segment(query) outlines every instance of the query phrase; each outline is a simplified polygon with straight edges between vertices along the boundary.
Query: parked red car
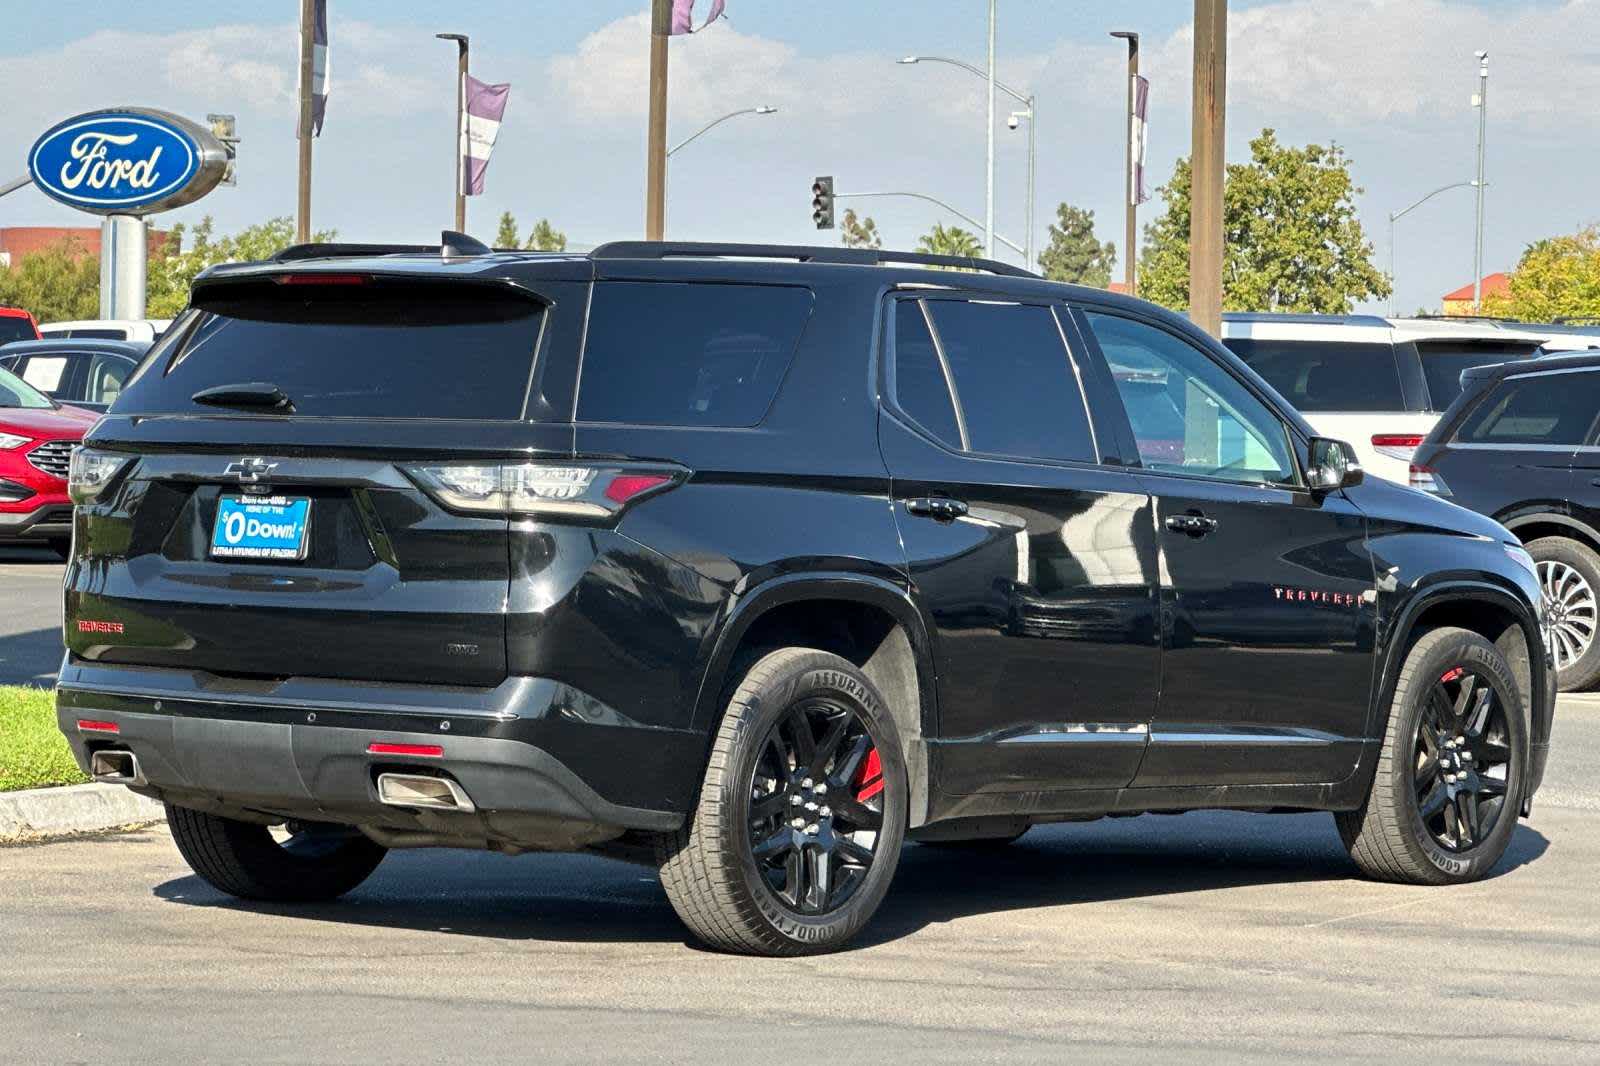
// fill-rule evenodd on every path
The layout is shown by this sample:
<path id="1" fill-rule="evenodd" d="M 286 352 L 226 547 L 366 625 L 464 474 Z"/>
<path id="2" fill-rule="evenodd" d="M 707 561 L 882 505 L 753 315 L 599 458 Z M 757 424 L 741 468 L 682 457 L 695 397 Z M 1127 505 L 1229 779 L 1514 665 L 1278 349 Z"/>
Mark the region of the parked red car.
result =
<path id="1" fill-rule="evenodd" d="M 67 493 L 67 477 L 71 452 L 99 416 L 86 410 L 58 404 L 8 371 L 0 370 L 0 543 L 15 540 L 43 541 L 65 558 L 70 548 L 72 505 Z"/>
<path id="2" fill-rule="evenodd" d="M 0 344 L 16 341 L 41 339 L 36 320 L 31 313 L 19 308 L 0 307 Z"/>

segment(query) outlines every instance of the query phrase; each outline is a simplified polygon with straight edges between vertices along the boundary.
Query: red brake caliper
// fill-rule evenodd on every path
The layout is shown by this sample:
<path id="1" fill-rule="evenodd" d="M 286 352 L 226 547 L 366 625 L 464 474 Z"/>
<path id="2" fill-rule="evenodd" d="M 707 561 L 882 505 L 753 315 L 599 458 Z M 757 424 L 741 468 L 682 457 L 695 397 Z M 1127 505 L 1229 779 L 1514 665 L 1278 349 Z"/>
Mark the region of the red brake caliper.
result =
<path id="1" fill-rule="evenodd" d="M 1464 675 L 1466 671 L 1460 667 L 1456 667 L 1446 672 L 1440 679 L 1440 683 L 1449 683 L 1458 679 Z"/>
<path id="2" fill-rule="evenodd" d="M 852 784 L 857 791 L 856 800 L 865 803 L 884 789 L 880 758 L 874 747 L 863 760 Z"/>

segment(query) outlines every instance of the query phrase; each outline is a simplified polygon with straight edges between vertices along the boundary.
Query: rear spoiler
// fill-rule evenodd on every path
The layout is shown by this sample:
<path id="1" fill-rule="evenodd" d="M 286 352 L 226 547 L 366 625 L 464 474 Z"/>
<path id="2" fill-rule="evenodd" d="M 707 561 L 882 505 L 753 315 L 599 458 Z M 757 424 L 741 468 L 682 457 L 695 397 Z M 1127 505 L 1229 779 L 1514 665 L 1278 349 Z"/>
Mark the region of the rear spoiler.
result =
<path id="1" fill-rule="evenodd" d="M 433 246 L 411 245 L 309 242 L 288 246 L 271 257 L 271 262 L 291 262 L 329 258 L 369 258 L 390 255 L 438 255 L 442 258 L 462 258 L 492 254 L 492 249 L 468 234 L 446 230 L 441 233 L 441 244 Z"/>

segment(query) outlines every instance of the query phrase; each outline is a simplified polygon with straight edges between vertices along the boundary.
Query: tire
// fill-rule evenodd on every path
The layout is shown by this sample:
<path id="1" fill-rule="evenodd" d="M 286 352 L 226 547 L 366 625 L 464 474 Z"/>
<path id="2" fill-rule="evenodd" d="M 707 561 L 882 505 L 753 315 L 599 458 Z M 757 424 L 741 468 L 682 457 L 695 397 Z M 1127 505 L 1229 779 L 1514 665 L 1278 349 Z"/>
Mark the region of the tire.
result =
<path id="1" fill-rule="evenodd" d="M 1527 745 L 1524 704 L 1508 665 L 1494 645 L 1475 633 L 1455 627 L 1431 630 L 1418 640 L 1404 660 L 1391 705 L 1382 749 L 1369 797 L 1359 810 L 1334 814 L 1340 835 L 1353 860 L 1369 878 L 1397 883 L 1443 885 L 1471 882 L 1486 876 L 1506 851 L 1519 819 Z M 1463 768 L 1454 786 L 1445 782 L 1445 770 Z M 1483 716 L 1478 736 L 1472 735 L 1480 708 Z M 1462 827 L 1475 817 L 1480 822 L 1468 832 Z M 1455 840 L 1448 839 L 1454 818 Z"/>
<path id="2" fill-rule="evenodd" d="M 889 889 L 904 839 L 907 803 L 906 774 L 898 731 L 882 697 L 869 680 L 844 658 L 812 649 L 790 648 L 768 653 L 752 665 L 733 690 L 715 737 L 697 808 L 682 829 L 656 838 L 661 882 L 677 914 L 694 935 L 714 949 L 739 954 L 781 956 L 816 954 L 838 949 L 866 924 Z M 799 756 L 802 725 L 819 755 L 810 761 L 824 771 L 814 781 Z"/>
<path id="3" fill-rule="evenodd" d="M 47 542 L 48 548 L 64 561 L 70 559 L 72 542 L 70 538 L 58 538 L 50 538 Z"/>
<path id="4" fill-rule="evenodd" d="M 166 810 L 169 828 L 182 856 L 198 876 L 220 891 L 244 899 L 275 902 L 311 902 L 335 899 L 362 883 L 381 862 L 387 850 L 354 831 L 332 826 L 304 825 L 285 843 L 279 843 L 264 825 L 230 819 L 168 804 Z"/>
<path id="5" fill-rule="evenodd" d="M 1560 691 L 1582 691 L 1593 687 L 1600 678 L 1600 641 L 1595 630 L 1600 624 L 1600 555 L 1584 543 L 1564 537 L 1552 536 L 1535 540 L 1525 545 L 1537 565 L 1541 585 L 1552 613 L 1551 626 L 1556 644 L 1558 672 L 1557 683 Z M 1582 644 L 1581 653 L 1563 663 L 1563 658 L 1570 655 L 1575 642 Z"/>

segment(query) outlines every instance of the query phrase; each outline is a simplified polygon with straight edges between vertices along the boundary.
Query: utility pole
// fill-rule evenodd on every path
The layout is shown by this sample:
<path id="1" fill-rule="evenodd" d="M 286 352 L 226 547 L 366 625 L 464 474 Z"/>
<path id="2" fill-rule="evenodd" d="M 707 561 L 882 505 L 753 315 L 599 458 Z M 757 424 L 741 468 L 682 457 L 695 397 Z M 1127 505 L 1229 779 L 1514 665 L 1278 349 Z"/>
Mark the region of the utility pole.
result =
<path id="1" fill-rule="evenodd" d="M 1476 177 L 1474 183 L 1476 194 L 1476 213 L 1473 281 L 1474 301 L 1474 314 L 1481 313 L 1483 264 L 1485 172 L 1485 150 L 1488 72 L 1488 51 L 1479 51 L 1475 54 L 1479 62 L 1479 89 L 1474 102 L 1478 111 L 1478 131 L 1476 161 Z"/>
<path id="2" fill-rule="evenodd" d="M 1138 191 L 1135 186 L 1134 159 L 1134 115 L 1136 104 L 1135 94 L 1139 69 L 1139 33 L 1130 31 L 1115 31 L 1110 36 L 1126 39 L 1128 52 L 1127 71 L 1127 102 L 1126 127 L 1127 131 L 1125 205 L 1125 286 L 1130 297 L 1137 295 L 1136 263 Z"/>
<path id="3" fill-rule="evenodd" d="M 987 64 L 987 152 L 985 228 L 986 256 L 991 259 L 994 255 L 995 183 L 995 64 L 996 0 L 989 0 Z"/>
<path id="4" fill-rule="evenodd" d="M 646 206 L 646 240 L 664 240 L 665 189 L 667 164 L 667 124 L 668 44 L 671 29 L 672 9 L 671 0 L 653 0 L 649 69 L 649 109 L 647 143 Z"/>
<path id="5" fill-rule="evenodd" d="M 1194 25 L 1189 312 L 1191 321 L 1217 338 L 1221 333 L 1223 245 L 1223 187 L 1224 179 L 1227 0 L 1194 0 Z"/>
<path id="6" fill-rule="evenodd" d="M 296 221 L 296 243 L 308 243 L 311 238 L 311 191 L 313 110 L 312 87 L 314 64 L 314 0 L 300 0 L 300 49 L 297 206 Z"/>
<path id="7" fill-rule="evenodd" d="M 464 34 L 438 33 L 437 39 L 455 41 L 458 49 L 456 128 L 454 228 L 456 232 L 466 232 L 467 134 L 467 119 L 465 94 L 469 64 L 469 38 Z"/>

